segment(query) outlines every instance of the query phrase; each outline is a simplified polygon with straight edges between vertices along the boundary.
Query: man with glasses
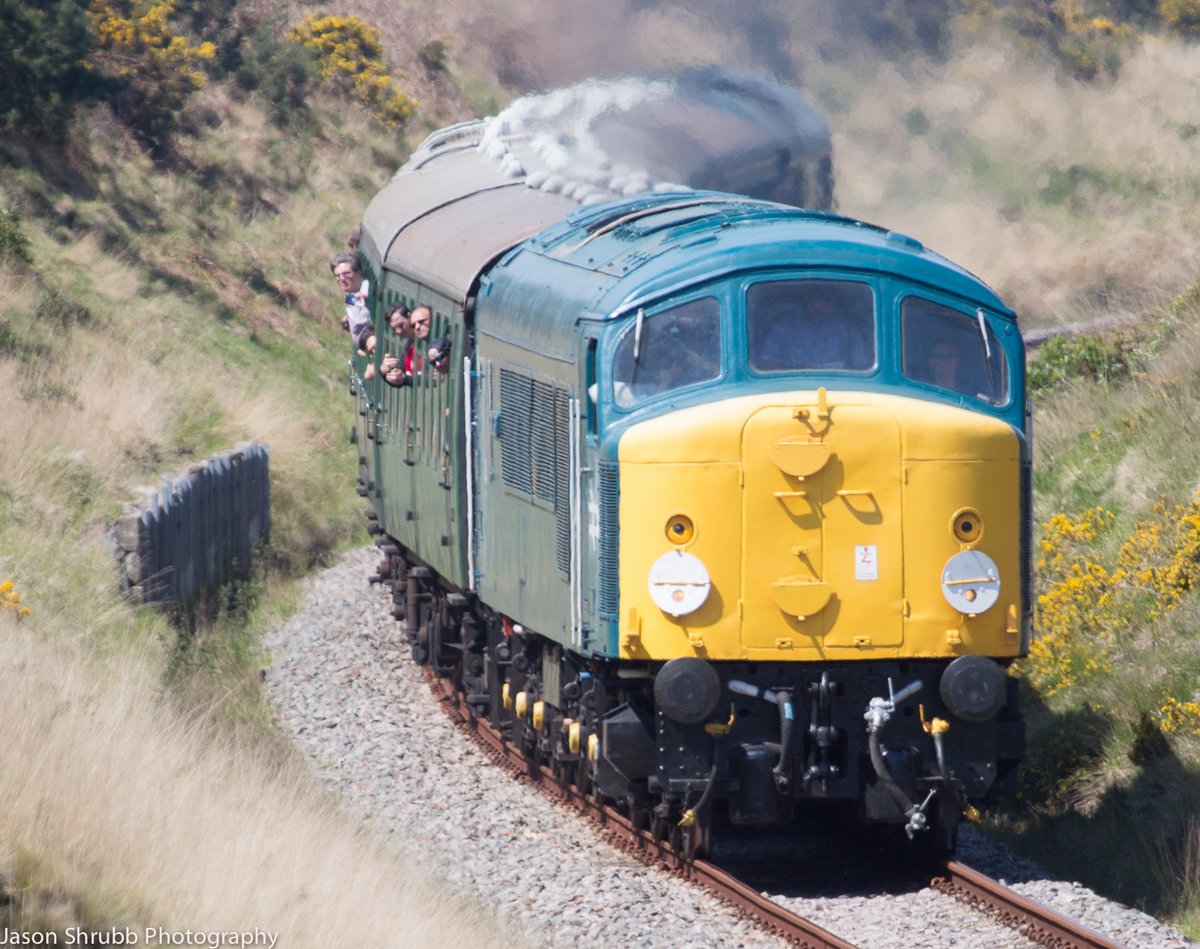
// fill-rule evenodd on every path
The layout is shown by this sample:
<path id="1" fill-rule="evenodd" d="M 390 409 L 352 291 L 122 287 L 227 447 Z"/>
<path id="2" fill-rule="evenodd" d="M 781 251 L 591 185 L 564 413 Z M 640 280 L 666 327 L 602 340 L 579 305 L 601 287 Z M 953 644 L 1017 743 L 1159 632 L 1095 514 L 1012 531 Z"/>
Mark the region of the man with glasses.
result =
<path id="1" fill-rule="evenodd" d="M 341 253 L 331 261 L 331 270 L 344 296 L 345 310 L 342 325 L 350 332 L 352 337 L 357 341 L 371 321 L 371 316 L 366 302 L 370 293 L 369 281 L 364 279 L 357 255 L 350 253 Z"/>

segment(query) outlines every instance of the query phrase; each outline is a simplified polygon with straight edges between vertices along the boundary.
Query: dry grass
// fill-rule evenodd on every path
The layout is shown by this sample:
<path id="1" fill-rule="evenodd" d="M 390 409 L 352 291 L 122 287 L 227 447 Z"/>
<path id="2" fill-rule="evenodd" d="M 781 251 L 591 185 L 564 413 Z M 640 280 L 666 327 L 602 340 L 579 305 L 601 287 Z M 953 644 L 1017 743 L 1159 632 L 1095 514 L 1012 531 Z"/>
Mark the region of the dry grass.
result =
<path id="1" fill-rule="evenodd" d="M 853 105 L 833 119 L 840 208 L 848 212 L 913 234 L 989 280 L 1037 325 L 1072 322 L 1112 311 L 1134 314 L 1175 294 L 1194 277 L 1200 238 L 1194 208 L 1200 181 L 1195 174 L 1193 134 L 1200 115 L 1195 106 L 1200 88 L 1200 47 L 1146 39 L 1113 85 L 1080 83 L 1018 55 L 1003 44 L 972 46 L 942 65 L 907 64 L 905 68 L 863 64 L 852 86 Z M 825 72 L 815 76 L 815 86 L 837 82 L 845 93 L 846 75 Z M 906 119 L 918 113 L 929 127 L 917 136 L 906 127 Z"/>
<path id="2" fill-rule="evenodd" d="M 6 452 L 0 460 L 0 473 L 22 485 L 28 478 L 43 479 L 49 457 L 72 456 L 86 461 L 114 487 L 126 483 L 142 465 L 131 448 L 160 441 L 174 403 L 174 380 L 147 360 L 146 355 L 121 338 L 101 333 L 77 332 L 69 342 L 69 352 L 53 362 L 29 368 L 9 359 L 3 370 L 8 378 L 19 378 L 24 374 L 35 391 L 53 384 L 71 392 L 67 398 L 29 400 L 11 386 L 0 387 L 0 437 L 5 444 L 26 446 L 26 452 Z"/>
<path id="3" fill-rule="evenodd" d="M 50 642 L 7 615 L 0 617 L 0 662 L 7 685 L 0 696 L 0 713 L 8 724 L 0 752 L 0 837 L 6 844 L 0 867 L 23 886 L 32 910 L 40 890 L 52 881 L 60 892 L 89 895 L 84 908 L 92 925 L 160 926 L 175 930 L 262 930 L 278 932 L 287 947 L 467 945 L 512 945 L 483 910 L 428 875 L 428 855 L 399 855 L 382 850 L 310 788 L 308 780 L 251 748 L 236 745 L 202 721 L 186 720 L 157 698 L 158 663 L 143 655 L 90 656 L 66 638 Z M 19 858 L 37 855 L 35 872 Z"/>

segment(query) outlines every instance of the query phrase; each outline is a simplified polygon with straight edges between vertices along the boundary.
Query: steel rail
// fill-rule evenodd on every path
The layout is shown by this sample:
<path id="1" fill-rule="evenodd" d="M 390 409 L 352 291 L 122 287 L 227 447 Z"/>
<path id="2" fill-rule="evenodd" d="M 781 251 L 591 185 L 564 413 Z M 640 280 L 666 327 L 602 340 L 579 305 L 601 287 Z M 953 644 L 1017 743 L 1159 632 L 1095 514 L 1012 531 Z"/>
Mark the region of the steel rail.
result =
<path id="1" fill-rule="evenodd" d="M 1020 933 L 1036 945 L 1064 949 L 1128 949 L 1123 946 L 1044 905 L 1023 896 L 985 875 L 956 861 L 947 861 L 944 876 L 935 877 L 929 886 L 966 904 L 973 909 Z"/>

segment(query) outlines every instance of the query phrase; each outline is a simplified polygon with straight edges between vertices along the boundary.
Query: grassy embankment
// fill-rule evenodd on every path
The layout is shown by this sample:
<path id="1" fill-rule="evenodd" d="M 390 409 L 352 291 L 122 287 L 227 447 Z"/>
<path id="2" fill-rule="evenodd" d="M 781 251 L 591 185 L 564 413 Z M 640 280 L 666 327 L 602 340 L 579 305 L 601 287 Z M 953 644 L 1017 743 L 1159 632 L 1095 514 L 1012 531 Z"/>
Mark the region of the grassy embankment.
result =
<path id="1" fill-rule="evenodd" d="M 12 930 L 65 932 L 67 926 L 276 931 L 287 946 L 504 944 L 488 911 L 428 874 L 428 855 L 401 853 L 368 840 L 271 733 L 257 687 L 257 631 L 294 605 L 291 579 L 327 562 L 340 546 L 365 541 L 349 446 L 344 334 L 337 325 L 338 299 L 326 265 L 370 197 L 402 159 L 406 143 L 342 100 L 314 94 L 296 125 L 274 123 L 264 101 L 225 82 L 194 94 L 183 111 L 172 159 L 157 165 L 103 106 L 78 114 L 62 148 L 19 134 L 0 138 L 0 529 L 0 628 L 6 737 L 0 751 L 0 924 Z M 194 639 L 159 614 L 123 602 L 103 533 L 136 491 L 237 440 L 264 439 L 271 448 L 273 532 L 262 570 L 214 619 L 200 618 Z"/>

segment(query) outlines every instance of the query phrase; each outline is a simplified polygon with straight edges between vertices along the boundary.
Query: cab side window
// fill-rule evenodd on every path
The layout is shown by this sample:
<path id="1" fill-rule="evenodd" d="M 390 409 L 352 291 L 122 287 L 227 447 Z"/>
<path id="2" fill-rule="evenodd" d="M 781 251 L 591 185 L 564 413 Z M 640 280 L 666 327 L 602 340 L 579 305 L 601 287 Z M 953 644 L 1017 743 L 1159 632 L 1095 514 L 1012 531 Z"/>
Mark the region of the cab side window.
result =
<path id="1" fill-rule="evenodd" d="M 613 372 L 613 398 L 618 407 L 627 408 L 658 394 L 716 379 L 721 373 L 720 307 L 716 298 L 704 297 L 675 307 L 639 317 L 631 321 L 624 331 L 616 351 Z"/>
<path id="2" fill-rule="evenodd" d="M 982 311 L 966 313 L 920 297 L 907 297 L 902 304 L 903 372 L 910 379 L 997 405 L 1007 403 L 1009 396 L 1009 378 L 1004 350 Z"/>

